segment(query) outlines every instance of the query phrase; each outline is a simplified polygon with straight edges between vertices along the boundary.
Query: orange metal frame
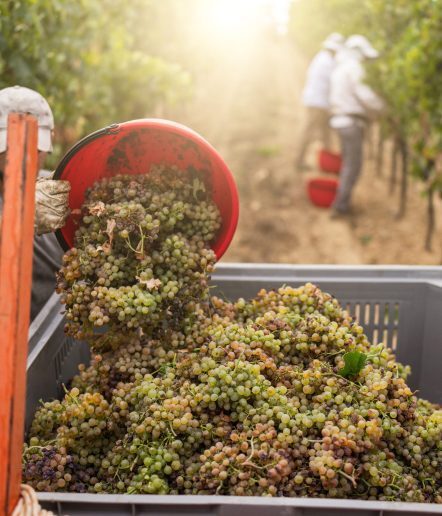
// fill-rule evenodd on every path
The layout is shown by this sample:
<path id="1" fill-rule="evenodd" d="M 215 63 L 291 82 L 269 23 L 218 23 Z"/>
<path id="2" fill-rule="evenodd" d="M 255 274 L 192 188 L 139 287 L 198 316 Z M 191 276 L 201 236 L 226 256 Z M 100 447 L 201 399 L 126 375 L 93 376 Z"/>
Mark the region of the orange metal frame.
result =
<path id="1" fill-rule="evenodd" d="M 30 300 L 32 276 L 32 262 L 34 223 L 35 185 L 37 170 L 37 121 L 33 116 L 13 113 L 9 116 L 6 161 L 4 173 L 4 201 L 1 232 L 0 251 L 0 442 L 0 516 L 10 515 L 19 498 L 21 479 L 21 460 L 24 432 L 27 346 L 30 311 Z"/>

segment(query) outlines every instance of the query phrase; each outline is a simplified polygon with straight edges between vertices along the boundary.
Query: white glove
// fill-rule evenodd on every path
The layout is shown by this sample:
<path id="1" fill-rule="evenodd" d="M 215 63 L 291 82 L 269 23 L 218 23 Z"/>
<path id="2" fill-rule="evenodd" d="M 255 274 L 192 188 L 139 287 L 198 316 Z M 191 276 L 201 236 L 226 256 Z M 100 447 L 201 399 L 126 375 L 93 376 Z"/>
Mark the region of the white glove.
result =
<path id="1" fill-rule="evenodd" d="M 52 232 L 59 228 L 64 226 L 66 219 L 70 212 L 68 205 L 69 194 L 71 187 L 70 183 L 67 181 L 44 178 L 37 180 L 36 184 L 35 207 L 35 230 L 38 235 Z"/>

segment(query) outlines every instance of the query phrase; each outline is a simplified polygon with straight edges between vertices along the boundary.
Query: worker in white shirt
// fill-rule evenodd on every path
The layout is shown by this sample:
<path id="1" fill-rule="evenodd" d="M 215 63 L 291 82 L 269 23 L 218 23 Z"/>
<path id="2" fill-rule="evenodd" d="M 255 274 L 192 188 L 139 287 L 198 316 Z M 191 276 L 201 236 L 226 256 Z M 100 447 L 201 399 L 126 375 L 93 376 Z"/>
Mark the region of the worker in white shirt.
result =
<path id="1" fill-rule="evenodd" d="M 364 83 L 365 72 L 362 64 L 364 60 L 378 58 L 378 53 L 363 35 L 354 35 L 349 37 L 338 57 L 336 65 L 331 77 L 330 96 L 330 101 L 332 116 L 330 122 L 331 127 L 337 131 L 340 137 L 343 162 L 337 196 L 333 205 L 332 217 L 350 214 L 351 194 L 361 172 L 364 133 L 368 120 L 378 114 L 383 108 L 383 102 L 369 86 Z"/>
<path id="2" fill-rule="evenodd" d="M 329 98 L 331 74 L 335 65 L 335 54 L 341 49 L 344 42 L 344 38 L 341 34 L 333 33 L 326 38 L 322 45 L 322 48 L 316 55 L 309 66 L 307 73 L 307 78 L 303 93 L 302 101 L 306 109 L 305 121 L 300 140 L 298 155 L 296 161 L 296 169 L 301 170 L 310 168 L 305 164 L 305 157 L 310 143 L 318 136 L 324 148 L 328 149 L 330 145 L 329 108 L 330 110 Z"/>
<path id="3" fill-rule="evenodd" d="M 38 127 L 38 139 L 37 143 L 39 172 L 36 184 L 35 205 L 35 227 L 33 265 L 33 279 L 31 295 L 31 321 L 36 316 L 54 291 L 56 284 L 56 272 L 61 268 L 63 252 L 54 234 L 55 230 L 63 226 L 69 213 L 68 202 L 70 187 L 70 182 L 51 179 L 51 173 L 42 169 L 47 154 L 52 152 L 52 142 L 54 123 L 52 111 L 47 101 L 37 92 L 28 88 L 19 86 L 0 89 L 0 229 L 2 221 L 3 193 L 3 174 L 6 160 L 8 121 L 8 114 L 13 113 L 27 113 L 32 115 L 37 119 Z"/>

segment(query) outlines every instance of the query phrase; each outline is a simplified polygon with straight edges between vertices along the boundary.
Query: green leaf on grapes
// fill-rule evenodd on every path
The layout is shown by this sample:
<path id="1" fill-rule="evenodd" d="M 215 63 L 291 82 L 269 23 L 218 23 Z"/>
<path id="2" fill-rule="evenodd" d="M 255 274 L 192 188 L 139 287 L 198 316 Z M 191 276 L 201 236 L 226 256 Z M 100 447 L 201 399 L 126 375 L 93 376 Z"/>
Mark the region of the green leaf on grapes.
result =
<path id="1" fill-rule="evenodd" d="M 343 358 L 345 363 L 344 367 L 339 370 L 338 374 L 346 378 L 351 376 L 355 376 L 361 371 L 365 364 L 368 356 L 364 353 L 356 351 L 352 351 L 344 354 Z"/>

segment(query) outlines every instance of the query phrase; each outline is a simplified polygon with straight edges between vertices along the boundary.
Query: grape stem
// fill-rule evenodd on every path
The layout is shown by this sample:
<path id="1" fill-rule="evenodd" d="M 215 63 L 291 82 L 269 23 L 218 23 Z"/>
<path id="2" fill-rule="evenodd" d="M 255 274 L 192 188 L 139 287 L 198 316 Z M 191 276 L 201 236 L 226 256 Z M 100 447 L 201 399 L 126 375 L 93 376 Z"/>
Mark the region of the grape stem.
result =
<path id="1" fill-rule="evenodd" d="M 356 482 L 354 478 L 354 477 L 351 476 L 347 474 L 343 471 L 341 470 L 337 470 L 338 473 L 352 482 L 354 488 L 355 486 L 356 488 Z"/>
<path id="2" fill-rule="evenodd" d="M 251 448 L 251 452 L 249 456 L 246 460 L 245 463 L 249 462 L 253 457 L 254 453 L 254 439 L 252 435 L 250 442 Z"/>
<path id="3" fill-rule="evenodd" d="M 124 239 L 127 245 L 130 249 L 131 250 L 136 254 L 138 254 L 138 251 L 132 247 L 130 240 L 130 238 L 128 237 Z"/>
<path id="4" fill-rule="evenodd" d="M 56 439 L 54 439 L 50 441 L 45 441 L 45 445 L 43 446 L 36 446 L 38 445 L 29 446 L 26 448 L 26 452 L 27 451 L 34 449 L 44 449 L 49 445 L 54 444 L 56 441 Z"/>

